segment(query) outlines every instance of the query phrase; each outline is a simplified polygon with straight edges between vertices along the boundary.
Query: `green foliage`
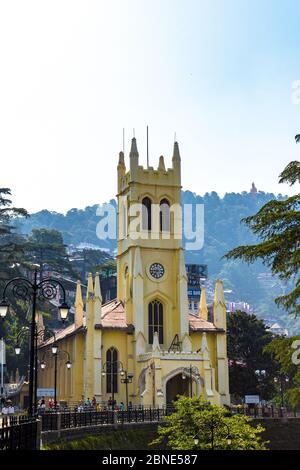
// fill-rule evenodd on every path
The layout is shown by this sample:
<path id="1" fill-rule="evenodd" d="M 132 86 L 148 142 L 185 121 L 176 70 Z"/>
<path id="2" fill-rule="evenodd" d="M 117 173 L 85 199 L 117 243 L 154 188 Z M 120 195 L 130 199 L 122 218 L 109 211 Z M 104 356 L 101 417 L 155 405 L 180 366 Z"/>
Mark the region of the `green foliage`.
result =
<path id="1" fill-rule="evenodd" d="M 230 385 L 230 392 L 238 399 L 243 399 L 246 394 L 258 394 L 264 399 L 270 399 L 274 394 L 274 385 L 273 378 L 279 368 L 278 364 L 271 353 L 267 351 L 266 346 L 272 342 L 273 338 L 272 334 L 266 330 L 265 324 L 254 315 L 250 315 L 242 311 L 238 311 L 228 316 L 228 356 L 230 363 L 229 373 Z M 262 379 L 257 377 L 255 373 L 257 369 L 262 370 L 266 370 L 266 376 Z"/>
<path id="2" fill-rule="evenodd" d="M 271 268 L 272 273 L 283 280 L 288 280 L 295 277 L 295 284 L 292 290 L 288 294 L 279 296 L 275 300 L 277 304 L 282 306 L 288 311 L 297 315 L 300 313 L 300 280 L 298 276 L 300 265 L 300 213 L 299 209 L 300 205 L 300 193 L 283 200 L 272 200 L 268 202 L 254 215 L 243 218 L 242 221 L 251 229 L 254 234 L 260 238 L 261 242 L 253 245 L 241 245 L 228 252 L 225 256 L 229 259 L 241 259 L 251 264 L 258 259 L 262 260 L 264 264 Z M 292 185 L 300 181 L 300 162 L 294 161 L 289 164 L 280 175 L 280 183 L 286 182 Z"/>
<path id="3" fill-rule="evenodd" d="M 74 276 L 75 273 L 70 262 L 67 250 L 67 246 L 64 244 L 62 235 L 59 231 L 52 229 L 33 229 L 31 235 L 28 236 L 26 247 L 26 260 L 29 265 L 35 264 L 39 265 L 40 278 L 42 278 L 45 270 L 49 268 L 62 274 L 70 274 Z"/>
<path id="4" fill-rule="evenodd" d="M 300 406 L 300 370 L 299 365 L 295 364 L 293 360 L 293 355 L 296 351 L 292 346 L 295 341 L 300 341 L 300 334 L 299 336 L 289 337 L 280 337 L 276 338 L 269 344 L 265 347 L 265 351 L 269 354 L 273 355 L 280 367 L 279 372 L 283 379 L 282 384 L 284 388 L 284 394 L 285 402 L 292 407 L 295 408 Z M 289 381 L 287 384 L 283 378 L 288 377 Z"/>
<path id="5" fill-rule="evenodd" d="M 176 450 L 208 450 L 212 449 L 223 450 L 262 450 L 266 449 L 266 443 L 262 442 L 260 435 L 265 429 L 260 425 L 255 427 L 251 425 L 252 421 L 249 417 L 238 415 L 232 415 L 226 409 L 210 403 L 198 397 L 189 398 L 182 396 L 174 403 L 175 407 L 175 412 L 171 415 L 167 417 L 165 425 L 158 427 L 158 437 L 153 441 L 153 445 L 164 443 L 169 448 Z M 194 442 L 196 437 L 199 442 Z"/>

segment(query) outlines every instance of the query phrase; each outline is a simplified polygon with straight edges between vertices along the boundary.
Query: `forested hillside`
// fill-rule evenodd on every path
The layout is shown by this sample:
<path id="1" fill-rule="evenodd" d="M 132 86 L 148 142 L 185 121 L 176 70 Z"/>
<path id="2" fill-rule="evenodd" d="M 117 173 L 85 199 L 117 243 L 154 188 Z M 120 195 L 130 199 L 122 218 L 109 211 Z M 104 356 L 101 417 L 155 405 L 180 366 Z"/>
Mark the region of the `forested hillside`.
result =
<path id="1" fill-rule="evenodd" d="M 204 245 L 201 250 L 193 251 L 186 251 L 186 261 L 190 263 L 200 263 L 208 265 L 208 272 L 211 279 L 219 277 L 224 281 L 225 290 L 233 292 L 227 293 L 227 300 L 237 301 L 241 300 L 250 303 L 259 317 L 277 320 L 288 328 L 290 333 L 295 333 L 300 331 L 299 323 L 275 306 L 273 299 L 285 290 L 285 286 L 276 279 L 270 279 L 266 274 L 269 270 L 259 262 L 249 266 L 238 261 L 228 261 L 222 258 L 225 253 L 236 246 L 255 242 L 255 238 L 247 228 L 240 223 L 241 218 L 256 213 L 265 203 L 274 198 L 283 199 L 285 196 L 259 192 L 255 195 L 247 192 L 239 193 L 228 193 L 222 198 L 215 192 L 200 196 L 188 191 L 182 191 L 182 204 L 204 204 Z M 49 228 L 58 230 L 62 233 L 65 244 L 71 245 L 90 244 L 114 253 L 116 246 L 116 240 L 107 239 L 103 241 L 97 237 L 96 229 L 101 217 L 97 214 L 98 204 L 81 209 L 72 208 L 65 215 L 44 210 L 34 214 L 28 219 L 20 221 L 20 230 L 27 235 L 34 228 Z M 111 199 L 110 204 L 116 205 L 116 201 Z"/>

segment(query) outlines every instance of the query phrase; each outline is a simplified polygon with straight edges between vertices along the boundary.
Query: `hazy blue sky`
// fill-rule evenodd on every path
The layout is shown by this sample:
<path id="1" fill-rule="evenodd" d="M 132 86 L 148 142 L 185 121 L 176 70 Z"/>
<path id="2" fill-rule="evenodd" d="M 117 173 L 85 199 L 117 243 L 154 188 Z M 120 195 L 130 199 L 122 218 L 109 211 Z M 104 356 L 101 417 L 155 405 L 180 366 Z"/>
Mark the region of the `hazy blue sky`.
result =
<path id="1" fill-rule="evenodd" d="M 169 167 L 175 130 L 181 151 L 183 187 L 199 194 L 214 190 L 220 193 L 248 190 L 253 180 L 261 190 L 286 193 L 292 191 L 285 185 L 277 185 L 278 174 L 290 160 L 299 159 L 300 149 L 294 142 L 294 135 L 300 131 L 300 93 L 293 98 L 292 83 L 300 79 L 300 1 L 184 0 L 29 1 L 1 0 L 0 6 L 0 186 L 12 187 L 14 203 L 33 211 L 45 208 L 62 211 L 108 200 L 116 194 L 116 168 L 119 151 L 122 147 L 122 128 L 126 127 L 126 160 L 134 127 L 142 163 L 146 160 L 146 124 L 150 129 L 150 160 L 153 167 L 158 164 L 159 155 L 163 154 Z"/>

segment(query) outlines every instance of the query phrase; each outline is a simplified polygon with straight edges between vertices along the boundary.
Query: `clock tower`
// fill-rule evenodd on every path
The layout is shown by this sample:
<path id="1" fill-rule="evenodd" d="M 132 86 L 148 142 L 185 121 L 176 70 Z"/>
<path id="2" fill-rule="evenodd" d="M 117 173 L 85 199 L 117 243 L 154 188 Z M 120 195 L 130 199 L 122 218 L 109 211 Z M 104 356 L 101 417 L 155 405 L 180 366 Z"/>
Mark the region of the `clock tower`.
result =
<path id="1" fill-rule="evenodd" d="M 117 258 L 118 272 L 118 298 L 124 302 L 127 323 L 134 326 L 135 353 L 137 356 L 152 350 L 153 342 L 157 341 L 161 349 L 168 350 L 176 336 L 183 348 L 190 350 L 191 346 L 189 335 L 188 316 L 187 282 L 181 236 L 182 232 L 181 223 L 181 162 L 178 143 L 174 143 L 171 168 L 166 169 L 163 155 L 159 159 L 159 163 L 156 169 L 152 167 L 145 168 L 139 164 L 139 155 L 135 138 L 133 138 L 129 157 L 129 169 L 126 170 L 123 152 L 119 153 L 118 176 L 118 252 Z"/>

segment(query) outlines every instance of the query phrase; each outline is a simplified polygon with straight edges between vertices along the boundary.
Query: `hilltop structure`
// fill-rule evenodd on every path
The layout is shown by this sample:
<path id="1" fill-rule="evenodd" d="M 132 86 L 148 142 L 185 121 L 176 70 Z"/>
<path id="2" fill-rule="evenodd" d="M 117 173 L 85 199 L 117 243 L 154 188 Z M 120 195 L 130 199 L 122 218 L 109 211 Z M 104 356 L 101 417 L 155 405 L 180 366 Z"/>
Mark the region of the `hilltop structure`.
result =
<path id="1" fill-rule="evenodd" d="M 140 166 L 136 138 L 132 138 L 129 169 L 126 169 L 123 151 L 119 155 L 118 172 L 118 231 L 117 280 L 117 298 L 103 304 L 99 276 L 88 276 L 86 301 L 82 297 L 80 281 L 77 285 L 74 323 L 57 332 L 56 339 L 58 348 L 69 352 L 73 368 L 66 370 L 64 357 L 58 356 L 58 398 L 72 402 L 79 401 L 82 397 L 89 398 L 95 397 L 98 402 L 106 403 L 113 394 L 117 403 L 129 401 L 147 406 L 162 406 L 172 402 L 178 394 L 202 396 L 215 404 L 229 404 L 228 367 L 226 340 L 226 310 L 222 282 L 216 280 L 213 307 L 213 322 L 208 321 L 208 311 L 204 289 L 202 289 L 198 312 L 193 314 L 188 310 L 187 279 L 181 236 L 178 229 L 178 223 L 181 217 L 176 208 L 180 207 L 181 181 L 181 161 L 178 143 L 174 144 L 172 168 L 166 169 L 164 159 L 160 156 L 158 169 Z M 40 375 L 39 387 L 53 387 L 53 361 L 49 360 L 46 368 Z M 51 346 L 52 339 L 42 343 L 39 348 L 40 359 L 44 358 Z M 136 223 L 135 208 L 138 204 L 142 207 L 140 223 Z M 131 383 L 124 385 L 125 374 L 131 374 Z"/>

